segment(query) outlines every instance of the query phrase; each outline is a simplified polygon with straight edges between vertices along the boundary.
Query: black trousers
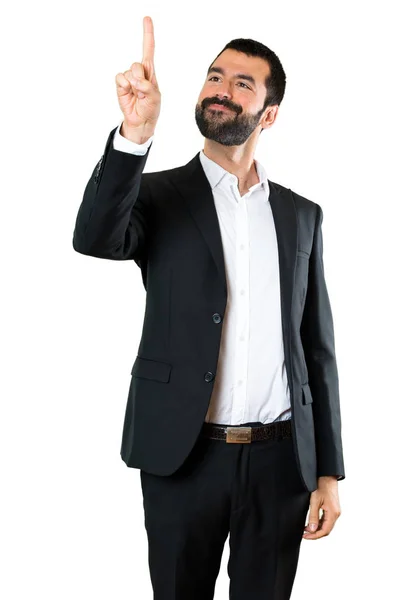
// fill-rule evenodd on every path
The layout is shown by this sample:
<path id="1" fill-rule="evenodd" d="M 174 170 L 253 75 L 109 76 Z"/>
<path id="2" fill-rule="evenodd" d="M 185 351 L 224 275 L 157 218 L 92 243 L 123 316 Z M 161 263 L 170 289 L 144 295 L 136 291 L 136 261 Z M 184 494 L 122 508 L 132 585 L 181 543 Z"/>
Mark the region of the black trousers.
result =
<path id="1" fill-rule="evenodd" d="M 302 485 L 296 465 L 292 438 L 277 440 L 270 439 L 248 443 L 229 443 L 200 436 L 192 451 L 179 470 L 170 476 L 159 476 L 140 470 L 148 545 L 148 561 L 155 600 L 212 600 L 226 539 L 229 533 L 228 575 L 230 579 L 229 600 L 289 600 L 297 568 L 300 547 L 311 495 Z M 259 422 L 249 422 L 244 425 L 263 425 Z"/>

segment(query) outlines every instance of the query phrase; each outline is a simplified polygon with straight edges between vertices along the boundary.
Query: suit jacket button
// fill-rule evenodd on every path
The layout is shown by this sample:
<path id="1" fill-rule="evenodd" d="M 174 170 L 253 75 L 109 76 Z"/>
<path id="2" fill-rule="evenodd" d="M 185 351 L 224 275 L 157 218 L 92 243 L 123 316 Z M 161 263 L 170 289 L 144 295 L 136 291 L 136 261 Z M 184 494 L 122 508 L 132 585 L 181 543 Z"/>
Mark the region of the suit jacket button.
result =
<path id="1" fill-rule="evenodd" d="M 213 373 L 212 372 L 208 372 L 206 373 L 204 378 L 206 382 L 211 382 L 214 378 L 215 377 Z"/>
<path id="2" fill-rule="evenodd" d="M 213 322 L 216 323 L 220 323 L 222 319 L 221 315 L 218 313 L 214 313 L 212 316 Z"/>

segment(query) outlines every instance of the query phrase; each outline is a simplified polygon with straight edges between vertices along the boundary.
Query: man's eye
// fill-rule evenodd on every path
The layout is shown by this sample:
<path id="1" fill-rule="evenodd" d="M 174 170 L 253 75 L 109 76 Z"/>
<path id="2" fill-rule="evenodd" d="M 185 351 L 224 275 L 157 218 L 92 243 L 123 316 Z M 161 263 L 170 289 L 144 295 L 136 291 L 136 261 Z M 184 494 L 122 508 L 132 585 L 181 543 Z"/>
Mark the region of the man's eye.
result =
<path id="1" fill-rule="evenodd" d="M 210 81 L 215 78 L 216 79 L 220 79 L 216 76 L 211 76 L 213 77 L 210 77 L 209 81 Z M 250 89 L 249 86 L 242 82 L 238 82 L 243 85 L 247 88 Z"/>

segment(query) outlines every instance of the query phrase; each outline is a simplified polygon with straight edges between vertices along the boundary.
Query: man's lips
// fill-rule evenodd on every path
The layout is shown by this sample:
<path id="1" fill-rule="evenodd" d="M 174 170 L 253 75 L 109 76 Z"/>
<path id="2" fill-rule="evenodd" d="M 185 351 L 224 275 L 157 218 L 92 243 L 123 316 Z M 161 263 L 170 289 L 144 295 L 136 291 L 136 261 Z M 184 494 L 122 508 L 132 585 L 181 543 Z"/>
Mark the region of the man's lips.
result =
<path id="1" fill-rule="evenodd" d="M 216 104 L 212 104 L 207 107 L 209 108 L 223 110 L 232 110 L 222 105 Z"/>

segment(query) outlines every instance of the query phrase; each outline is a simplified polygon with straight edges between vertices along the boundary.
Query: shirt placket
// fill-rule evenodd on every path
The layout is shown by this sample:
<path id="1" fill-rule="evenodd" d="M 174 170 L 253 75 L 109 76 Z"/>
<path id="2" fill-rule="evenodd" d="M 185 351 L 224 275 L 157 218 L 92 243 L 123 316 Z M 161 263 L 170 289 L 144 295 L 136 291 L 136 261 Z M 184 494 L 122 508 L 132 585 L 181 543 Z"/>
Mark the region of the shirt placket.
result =
<path id="1" fill-rule="evenodd" d="M 249 272 L 250 264 L 248 215 L 246 195 L 241 198 L 236 183 L 231 186 L 237 202 L 235 214 L 235 226 L 236 236 L 235 241 L 236 285 L 236 318 L 235 341 L 234 385 L 232 415 L 232 423 L 237 424 L 246 422 L 247 400 L 248 372 L 249 330 L 249 311 L 250 307 Z"/>

